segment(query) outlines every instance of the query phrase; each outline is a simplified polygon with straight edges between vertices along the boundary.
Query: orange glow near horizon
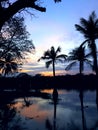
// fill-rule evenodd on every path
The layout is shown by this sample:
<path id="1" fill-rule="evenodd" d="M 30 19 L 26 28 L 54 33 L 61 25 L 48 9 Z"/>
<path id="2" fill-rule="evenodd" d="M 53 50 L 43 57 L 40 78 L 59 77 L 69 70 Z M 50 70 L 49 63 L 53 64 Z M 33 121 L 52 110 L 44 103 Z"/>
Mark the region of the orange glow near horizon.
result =
<path id="1" fill-rule="evenodd" d="M 18 72 L 26 73 L 31 72 L 31 70 L 23 69 Z"/>
<path id="2" fill-rule="evenodd" d="M 53 76 L 53 72 L 51 71 L 47 71 L 46 72 L 42 72 L 40 73 L 44 76 Z M 65 75 L 66 73 L 67 72 L 62 70 L 58 70 L 54 73 L 57 75 Z"/>
<path id="3" fill-rule="evenodd" d="M 53 76 L 53 71 L 52 70 L 50 71 L 44 71 L 40 72 L 42 71 L 36 72 L 33 70 L 23 69 L 18 72 L 24 73 L 28 73 L 29 74 L 30 73 L 32 75 L 41 74 L 43 76 Z M 68 73 L 66 71 L 62 70 L 56 70 L 55 73 L 55 75 L 66 75 Z"/>
<path id="4" fill-rule="evenodd" d="M 40 92 L 42 92 L 50 94 L 53 94 L 53 89 L 45 89 Z M 64 94 L 68 93 L 67 90 L 60 90 L 59 89 L 58 94 Z"/>
<path id="5" fill-rule="evenodd" d="M 52 94 L 53 93 L 53 89 L 45 89 L 40 92 Z"/>
<path id="6" fill-rule="evenodd" d="M 43 76 L 53 76 L 53 71 L 52 70 L 50 71 L 40 71 L 38 72 L 37 70 L 37 72 L 34 70 L 23 69 L 19 71 L 19 72 L 23 73 L 27 73 L 31 75 L 41 74 Z M 56 76 L 61 75 L 61 76 L 64 75 L 69 74 L 70 75 L 74 75 L 79 73 L 77 70 L 76 72 L 71 70 L 71 71 L 60 70 L 56 70 L 55 73 Z M 86 71 L 86 73 L 84 70 L 84 74 L 88 74 L 87 75 L 91 74 L 95 74 L 95 73 L 90 71 Z"/>

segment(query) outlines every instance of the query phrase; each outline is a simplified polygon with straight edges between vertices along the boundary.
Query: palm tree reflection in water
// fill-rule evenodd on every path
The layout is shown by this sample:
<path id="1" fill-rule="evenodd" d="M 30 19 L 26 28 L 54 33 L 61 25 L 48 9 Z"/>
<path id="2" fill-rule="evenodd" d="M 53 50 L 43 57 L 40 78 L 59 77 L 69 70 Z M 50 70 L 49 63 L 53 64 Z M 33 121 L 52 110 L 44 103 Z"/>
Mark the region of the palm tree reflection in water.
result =
<path id="1" fill-rule="evenodd" d="M 29 107 L 31 104 L 32 106 L 32 104 L 28 98 L 29 97 L 24 97 L 24 104 L 25 102 L 24 106 L 27 107 Z"/>
<path id="2" fill-rule="evenodd" d="M 87 130 L 86 126 L 86 122 L 84 114 L 84 110 L 83 99 L 83 90 L 80 90 L 79 99 L 80 97 L 81 106 L 82 118 L 82 120 L 83 130 Z"/>
<path id="3" fill-rule="evenodd" d="M 98 109 L 98 89 L 96 89 L 96 101 L 97 111 Z"/>
<path id="4" fill-rule="evenodd" d="M 56 108 L 58 101 L 58 92 L 56 88 L 54 88 L 53 92 L 53 96 L 54 108 L 54 117 L 53 126 L 53 130 L 56 130 Z"/>
<path id="5" fill-rule="evenodd" d="M 48 118 L 46 121 L 46 128 L 49 130 L 57 130 L 56 123 L 56 108 L 58 101 L 58 92 L 56 88 L 54 88 L 53 91 L 52 98 L 54 106 L 54 113 L 53 122 L 53 126 L 51 123 Z"/>

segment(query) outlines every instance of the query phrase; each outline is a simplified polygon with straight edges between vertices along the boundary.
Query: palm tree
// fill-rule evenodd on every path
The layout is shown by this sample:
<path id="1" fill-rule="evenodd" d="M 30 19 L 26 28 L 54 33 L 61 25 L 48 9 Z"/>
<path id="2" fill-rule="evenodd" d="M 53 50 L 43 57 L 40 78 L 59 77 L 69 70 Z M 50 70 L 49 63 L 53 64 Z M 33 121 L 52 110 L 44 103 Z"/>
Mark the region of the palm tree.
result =
<path id="1" fill-rule="evenodd" d="M 88 53 L 86 56 L 85 51 L 85 47 L 81 46 L 79 46 L 79 47 L 74 49 L 70 52 L 68 57 L 67 60 L 72 62 L 65 68 L 65 70 L 69 70 L 70 69 L 75 65 L 76 65 L 78 61 L 79 63 L 79 71 L 81 75 L 84 69 L 84 62 L 85 62 L 91 66 L 92 67 L 91 61 L 87 58 L 89 55 Z"/>
<path id="2" fill-rule="evenodd" d="M 7 55 L 6 56 L 4 59 L 0 59 L 0 69 L 2 72 L 2 74 L 3 72 L 5 76 L 6 75 L 10 74 L 14 72 L 17 72 L 19 66 L 16 59 L 16 62 L 12 55 L 9 54 Z"/>
<path id="3" fill-rule="evenodd" d="M 46 68 L 50 68 L 49 67 L 52 63 L 53 69 L 53 75 L 55 78 L 55 63 L 58 61 L 63 62 L 63 60 L 65 60 L 67 56 L 63 54 L 58 55 L 59 52 L 61 52 L 61 48 L 59 47 L 55 50 L 56 49 L 52 46 L 50 50 L 45 51 L 43 55 L 38 61 L 42 60 L 46 60 Z"/>
<path id="4" fill-rule="evenodd" d="M 91 54 L 93 58 L 93 68 L 96 73 L 96 76 L 98 74 L 98 70 L 97 67 L 98 69 L 97 64 L 97 52 L 96 54 L 97 50 L 95 42 L 95 40 L 98 39 L 98 19 L 94 11 L 93 11 L 89 17 L 88 20 L 87 20 L 83 18 L 80 19 L 80 24 L 81 25 L 75 24 L 75 26 L 77 30 L 78 31 L 84 35 L 85 39 L 84 45 L 87 41 L 89 47 L 91 51 Z"/>

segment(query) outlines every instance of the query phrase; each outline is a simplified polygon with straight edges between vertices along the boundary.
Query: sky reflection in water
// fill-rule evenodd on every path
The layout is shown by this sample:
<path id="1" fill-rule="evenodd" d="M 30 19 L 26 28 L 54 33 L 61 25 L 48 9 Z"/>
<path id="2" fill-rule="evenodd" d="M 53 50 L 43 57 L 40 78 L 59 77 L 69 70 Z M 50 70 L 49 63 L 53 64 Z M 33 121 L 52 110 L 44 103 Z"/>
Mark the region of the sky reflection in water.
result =
<path id="1" fill-rule="evenodd" d="M 82 109 L 80 100 L 79 93 L 78 91 L 73 91 L 59 90 L 58 93 L 59 94 L 58 101 L 55 105 L 52 99 L 43 99 L 40 97 L 31 97 L 26 99 L 30 102 L 30 105 L 28 106 L 27 107 L 24 101 L 24 97 L 23 99 L 16 99 L 15 102 L 14 107 L 16 107 L 16 108 L 19 113 L 21 117 L 24 122 L 24 126 L 25 126 L 27 130 L 48 130 L 52 128 L 54 128 L 54 106 L 56 106 L 56 126 L 55 130 L 65 130 L 65 129 L 69 130 L 80 129 L 82 130 L 83 120 L 85 123 L 85 127 L 89 129 L 97 127 L 96 124 L 98 125 L 98 114 L 96 102 L 96 91 L 88 91 L 84 92 L 83 97 L 83 103 L 84 119 L 82 119 Z M 52 95 L 53 90 L 45 90 L 42 92 L 46 92 Z M 47 124 L 48 124 L 48 128 L 47 125 Z M 45 123 L 47 122 L 49 123 Z"/>

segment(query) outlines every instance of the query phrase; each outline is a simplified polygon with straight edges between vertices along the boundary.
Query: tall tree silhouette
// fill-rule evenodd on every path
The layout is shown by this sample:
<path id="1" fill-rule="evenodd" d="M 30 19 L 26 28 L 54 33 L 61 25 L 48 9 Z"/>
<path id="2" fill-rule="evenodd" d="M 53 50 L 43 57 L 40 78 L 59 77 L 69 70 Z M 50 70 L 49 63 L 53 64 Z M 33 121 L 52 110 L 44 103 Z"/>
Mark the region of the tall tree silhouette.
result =
<path id="1" fill-rule="evenodd" d="M 24 19 L 20 17 L 15 17 L 11 19 L 7 22 L 5 24 L 2 29 L 0 33 L 0 69 L 6 74 L 7 74 L 13 70 L 17 70 L 18 64 L 23 63 L 24 58 L 25 60 L 25 55 L 29 53 L 34 52 L 34 46 L 31 39 L 30 41 L 29 38 L 29 34 L 26 30 L 26 28 L 24 24 Z"/>
<path id="2" fill-rule="evenodd" d="M 95 42 L 96 39 L 98 39 L 98 19 L 94 11 L 93 11 L 87 20 L 83 18 L 80 19 L 80 25 L 76 24 L 75 26 L 77 31 L 78 31 L 84 35 L 85 39 L 86 39 L 84 43 L 87 42 L 89 47 L 90 48 L 93 59 L 93 62 L 94 68 L 93 68 L 97 75 L 98 75 L 97 62 L 97 53 L 96 55 L 97 50 Z"/>
<path id="3" fill-rule="evenodd" d="M 63 62 L 64 59 L 65 61 L 67 56 L 63 54 L 58 55 L 58 53 L 62 52 L 61 51 L 61 48 L 59 47 L 55 50 L 56 49 L 52 46 L 50 50 L 45 51 L 43 55 L 38 61 L 42 60 L 46 60 L 46 68 L 50 68 L 49 67 L 52 63 L 53 69 L 53 76 L 55 76 L 55 64 L 57 61 L 62 62 Z"/>
<path id="4" fill-rule="evenodd" d="M 19 13 L 28 8 L 31 8 L 33 10 L 34 9 L 41 12 L 45 12 L 46 10 L 46 8 L 41 6 L 40 7 L 41 1 L 39 0 L 0 0 L 0 31 L 2 27 L 6 21 L 7 21 L 13 16 L 17 13 L 19 12 Z M 54 2 L 59 2 L 62 0 L 54 0 Z"/>
<path id="5" fill-rule="evenodd" d="M 81 75 L 84 69 L 84 62 L 88 64 L 92 67 L 91 61 L 88 59 L 89 54 L 86 55 L 85 52 L 85 47 L 81 46 L 79 46 L 79 47 L 72 50 L 69 54 L 69 55 L 67 59 L 69 62 L 72 62 L 70 63 L 69 64 L 65 69 L 65 70 L 69 70 L 70 69 L 75 65 L 76 65 L 78 61 L 79 63 L 79 72 Z"/>

